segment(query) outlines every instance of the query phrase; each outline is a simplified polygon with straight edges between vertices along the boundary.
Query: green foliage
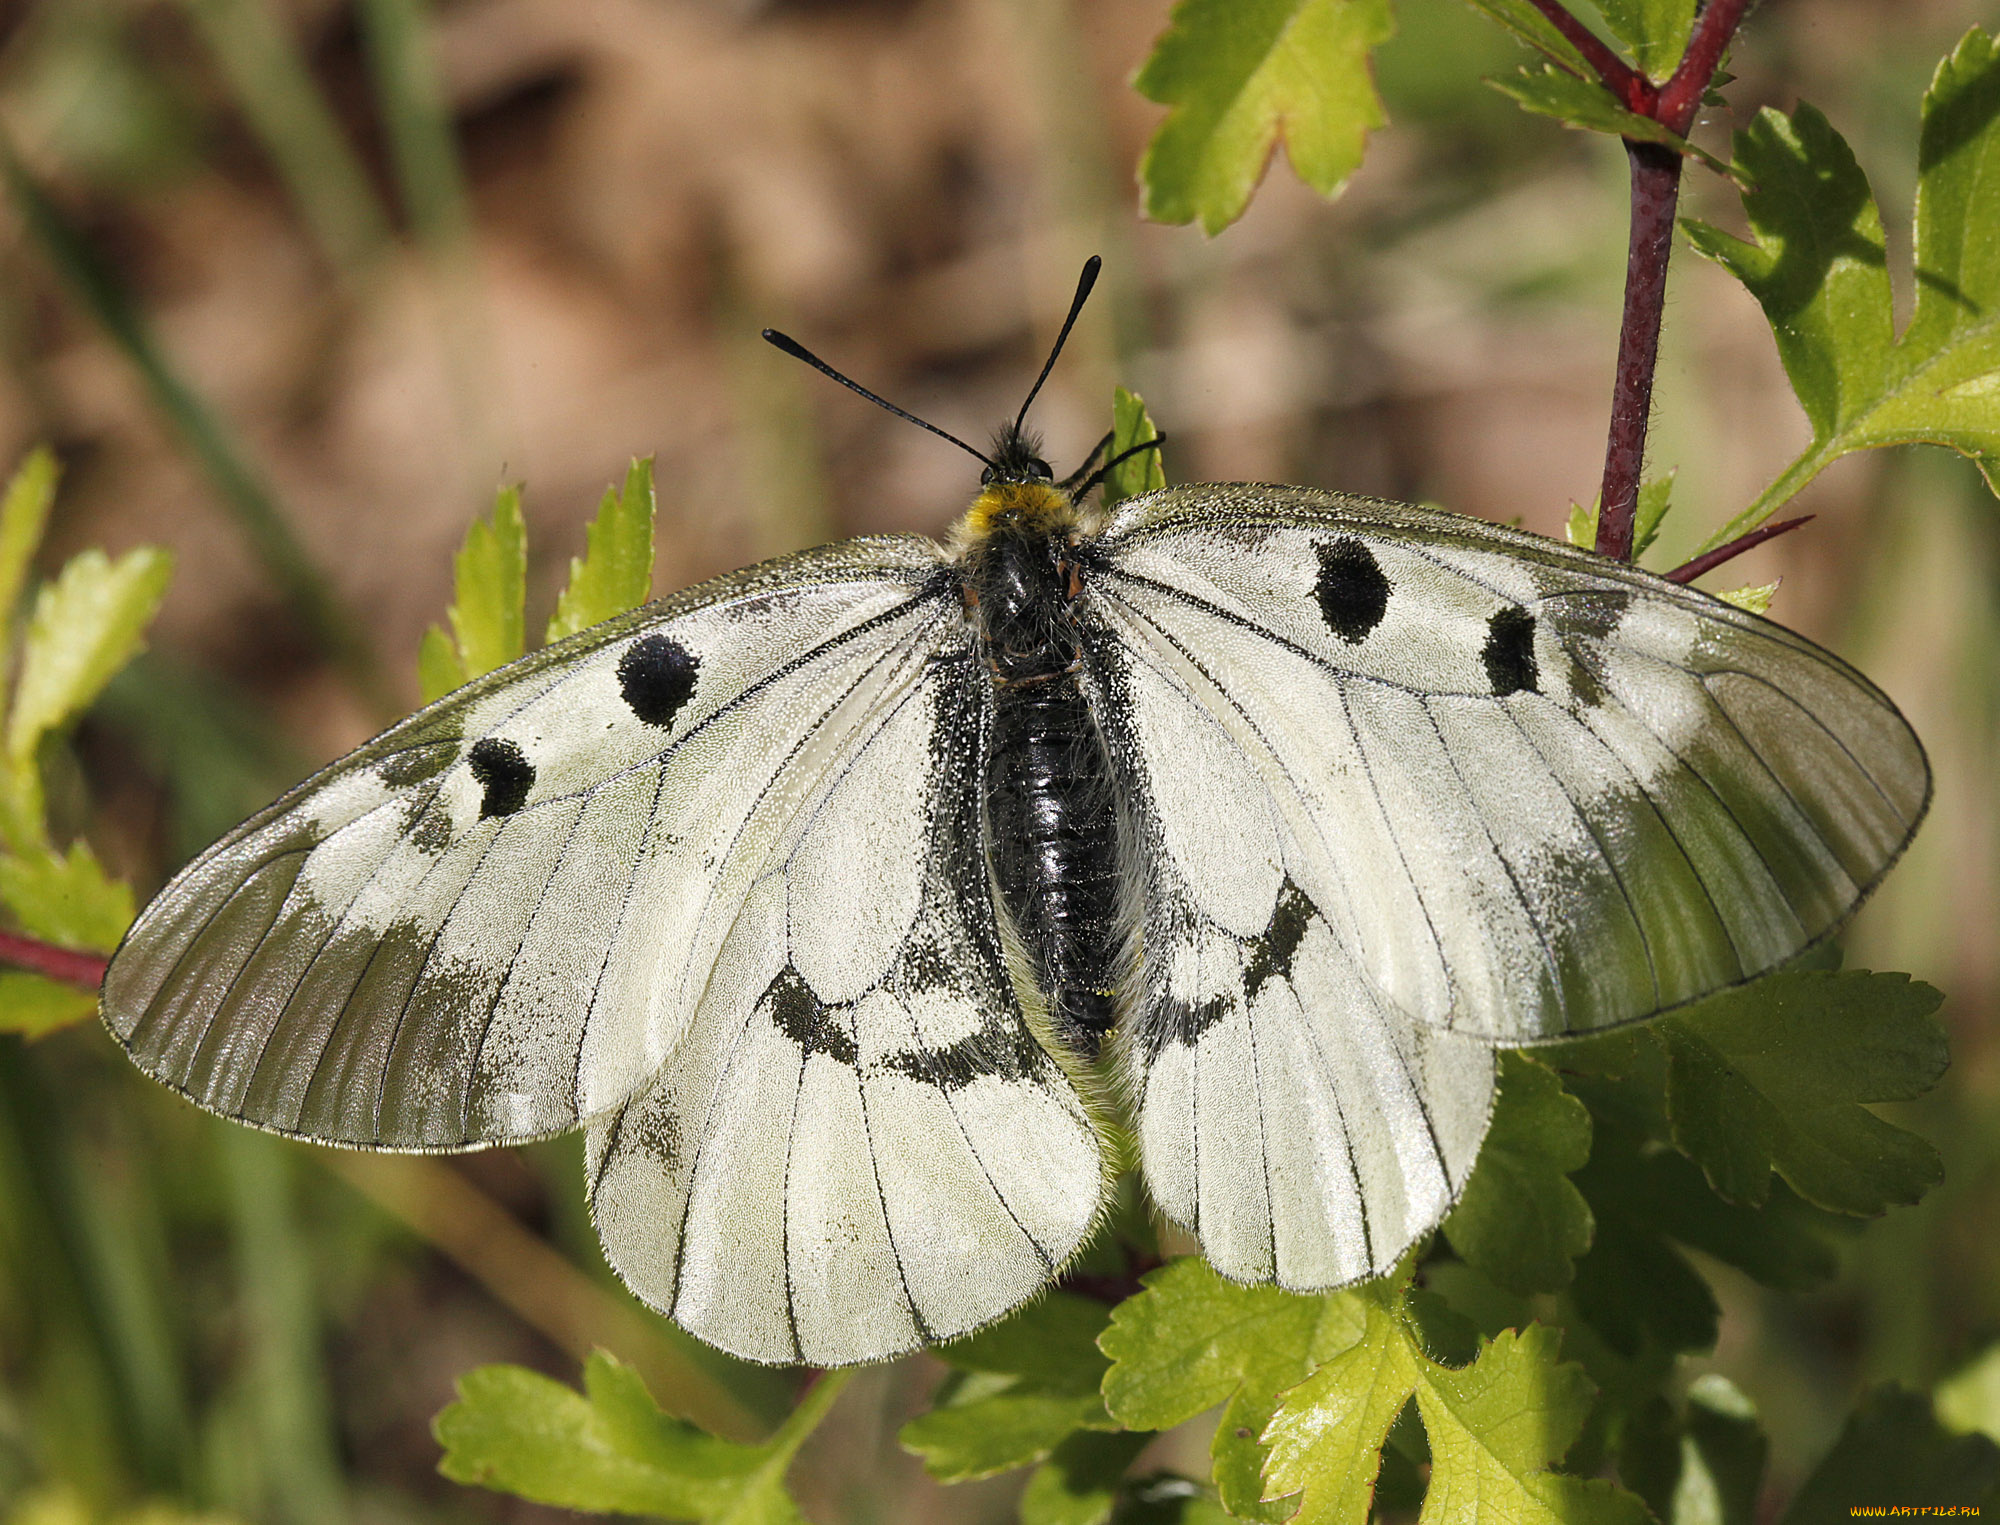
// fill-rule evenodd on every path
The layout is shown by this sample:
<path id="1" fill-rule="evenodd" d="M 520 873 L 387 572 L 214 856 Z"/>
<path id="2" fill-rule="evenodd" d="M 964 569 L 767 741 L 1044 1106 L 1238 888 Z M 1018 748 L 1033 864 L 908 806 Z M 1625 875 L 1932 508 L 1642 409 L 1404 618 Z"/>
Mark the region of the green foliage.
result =
<path id="1" fill-rule="evenodd" d="M 1107 508 L 1129 497 L 1165 486 L 1166 480 L 1161 452 L 1157 449 L 1141 452 L 1113 467 L 1107 474 L 1101 488 L 1101 502 Z M 1114 424 L 1109 459 L 1113 459 L 1143 443 L 1158 438 L 1159 432 L 1140 396 L 1120 386 L 1114 389 Z"/>
<path id="2" fill-rule="evenodd" d="M 1520 1052 L 1500 1056 L 1500 1094 L 1472 1179 L 1443 1229 L 1455 1252 L 1499 1286 L 1521 1294 L 1560 1290 L 1573 1280 L 1573 1260 L 1590 1246 L 1593 1226 L 1590 1208 L 1567 1176 L 1587 1163 L 1591 1152 L 1590 1113 L 1543 1064 Z"/>
<path id="3" fill-rule="evenodd" d="M 425 702 L 513 660 L 525 653 L 526 534 L 518 485 L 500 489 L 490 518 L 474 522 L 454 560 L 454 600 L 448 612 L 451 635 L 435 624 L 426 632 L 418 657 Z"/>
<path id="4" fill-rule="evenodd" d="M 585 1362 L 583 1393 L 518 1366 L 486 1366 L 468 1373 L 458 1382 L 459 1400 L 439 1413 L 434 1430 L 445 1451 L 439 1470 L 455 1481 L 503 1490 L 535 1501 L 573 1509 L 657 1515 L 721 1525 L 787 1525 L 802 1519 L 784 1486 L 784 1476 L 799 1446 L 817 1424 L 846 1380 L 839 1373 L 823 1377 L 766 1445 L 745 1445 L 719 1440 L 661 1411 L 634 1370 L 601 1351 Z"/>
<path id="5" fill-rule="evenodd" d="M 1303 1525 L 1366 1525 L 1380 1453 L 1399 1414 L 1413 1399 L 1428 1441 L 1431 1469 L 1423 1516 L 1426 1521 L 1642 1523 L 1647 1517 L 1640 1499 L 1604 1481 L 1589 1481 L 1550 1470 L 1573 1446 L 1589 1414 L 1594 1389 L 1580 1367 L 1559 1362 L 1560 1331 L 1537 1325 L 1504 1333 L 1484 1347 L 1470 1366 L 1453 1368 L 1434 1359 L 1399 1298 L 1367 1292 L 1331 1295 L 1355 1306 L 1364 1322 L 1358 1339 L 1283 1397 L 1265 1433 L 1271 1448 L 1270 1489 L 1303 1495 L 1295 1519 Z"/>
<path id="6" fill-rule="evenodd" d="M 1820 1525 L 1821 1521 L 1850 1518 L 1856 1506 L 1902 1506 L 1909 1510 L 1937 1508 L 1984 1513 L 2000 1505 L 2000 1448 L 1982 1435 L 1952 1435 L 1938 1425 L 1929 1400 L 1891 1385 L 1866 1393 L 1824 1459 L 1792 1499 L 1780 1525 Z"/>
<path id="7" fill-rule="evenodd" d="M 1531 113 L 1551 117 L 1573 127 L 1637 141 L 1653 143 L 1683 155 L 1694 157 L 1721 173 L 1734 175 L 1732 168 L 1657 121 L 1623 107 L 1602 85 L 1550 64 L 1486 82 Z"/>
<path id="8" fill-rule="evenodd" d="M 620 487 L 607 489 L 587 533 L 587 555 L 571 560 L 569 583 L 562 592 L 544 638 L 551 644 L 645 602 L 651 593 L 653 558 L 653 529 L 656 508 L 651 458 L 633 460 Z"/>
<path id="9" fill-rule="evenodd" d="M 906 1448 L 922 1456 L 928 1472 L 950 1483 L 990 1475 L 1042 1461 L 1079 1430 L 1116 1430 L 1099 1390 L 1109 1363 L 1096 1344 L 1110 1311 L 1104 1304 L 1059 1291 L 1034 1302 L 997 1324 L 935 1350 L 956 1372 L 935 1408 L 904 1426 L 900 1438 Z"/>
<path id="10" fill-rule="evenodd" d="M 471 525 L 454 560 L 454 599 L 448 611 L 449 632 L 433 623 L 422 638 L 418 661 L 421 692 L 426 703 L 521 656 L 526 650 L 527 537 L 519 486 L 501 488 L 490 516 Z M 651 459 L 634 460 L 619 487 L 608 489 L 588 530 L 585 555 L 571 560 L 569 581 L 547 626 L 545 640 L 551 643 L 641 604 L 650 596 L 656 504 Z"/>
<path id="11" fill-rule="evenodd" d="M 1779 975 L 1711 998 L 1684 1014 L 1662 1019 L 1652 1029 L 1668 1055 L 1667 1095 L 1675 1145 L 1701 1166 L 1713 1188 L 1728 1201 L 1758 1205 L 1766 1201 L 1774 1169 L 1800 1197 L 1833 1211 L 1869 1216 L 1916 1200 L 1943 1175 L 1933 1146 L 1867 1111 L 1861 1103 L 1910 1099 L 1933 1087 L 1949 1063 L 1943 1030 L 1933 1015 L 1942 998 L 1937 992 L 1900 974 L 1806 971 Z"/>
<path id="12" fill-rule="evenodd" d="M 0 903 L 12 924 L 30 937 L 67 949 L 109 952 L 134 916 L 130 888 L 107 876 L 88 843 L 55 844 L 46 817 L 42 773 L 43 750 L 97 700 L 106 685 L 138 652 L 171 576 L 171 559 L 163 550 L 141 547 L 113 560 L 95 548 L 79 553 L 33 595 L 16 663 L 12 638 L 54 497 L 59 472 L 51 454 L 39 449 L 27 457 L 0 498 L 0 701 L 4 701 L 4 747 L 0 747 Z M 94 993 L 35 973 L 0 972 L 0 1030 L 38 1035 L 87 1017 L 96 1007 Z"/>
<path id="13" fill-rule="evenodd" d="M 1753 239 L 1745 242 L 1699 221 L 1682 223 L 1693 246 L 1734 273 L 1764 307 L 1788 375 L 1812 428 L 1812 443 L 1746 510 L 1716 532 L 1707 544 L 1720 544 L 1759 523 L 1835 458 L 1854 450 L 1900 443 L 1932 443 L 1965 453 L 2000 489 L 2000 199 L 1991 186 L 1991 167 L 2000 155 L 2000 48 L 1976 28 L 1940 66 L 1924 101 L 1913 253 L 1915 309 L 1901 337 L 1896 336 L 1882 224 L 1869 183 L 1842 137 L 1818 110 L 1803 102 L 1788 118 L 1767 107 L 1735 141 L 1735 165 L 1754 187 L 1742 196 Z"/>
<path id="14" fill-rule="evenodd" d="M 1582 54 L 1530 0 L 1470 0 L 1471 4 L 1557 64 L 1579 77 L 1590 77 L 1594 72 Z"/>
<path id="15" fill-rule="evenodd" d="M 1950 1428 L 1961 1433 L 1978 1432 L 2000 1442 L 2000 1343 L 1995 1343 L 1937 1387 L 1934 1395 L 1938 1417 Z"/>
<path id="16" fill-rule="evenodd" d="M 1656 80 L 1663 80 L 1672 74 L 1686 48 L 1696 13 L 1696 0 L 1597 0 L 1597 7 L 1609 30 L 1631 53 L 1643 73 Z"/>
<path id="17" fill-rule="evenodd" d="M 1270 1287 L 1244 1287 L 1225 1281 L 1200 1260 L 1185 1257 L 1145 1276 L 1143 1291 L 1118 1305 L 1099 1344 L 1112 1363 L 1103 1385 L 1104 1404 L 1120 1422 L 1133 1429 L 1164 1429 L 1223 1403 L 1211 1445 L 1215 1481 L 1225 1509 L 1238 1518 L 1272 1521 L 1287 1518 L 1291 1509 L 1264 1510 L 1263 1470 L 1267 1452 L 1262 1436 L 1284 1392 L 1341 1351 L 1350 1349 L 1366 1330 L 1362 1301 L 1349 1295 L 1301 1296 Z"/>
<path id="18" fill-rule="evenodd" d="M 1669 509 L 1676 473 L 1670 469 L 1664 476 L 1643 482 L 1639 490 L 1634 521 L 1633 560 L 1638 561 L 1656 540 Z M 1565 538 L 1570 544 L 1586 548 L 1595 548 L 1600 505 L 1594 501 L 1589 508 L 1574 503 L 1565 526 Z"/>
<path id="19" fill-rule="evenodd" d="M 1370 76 L 1369 54 L 1394 32 L 1388 0 L 1178 0 L 1169 28 L 1133 81 L 1140 93 L 1172 109 L 1148 147 L 1139 169 L 1146 215 L 1170 224 L 1197 220 L 1213 235 L 1240 216 L 1281 137 L 1298 176 L 1324 196 L 1335 195 L 1361 163 L 1367 134 L 1386 120 Z"/>

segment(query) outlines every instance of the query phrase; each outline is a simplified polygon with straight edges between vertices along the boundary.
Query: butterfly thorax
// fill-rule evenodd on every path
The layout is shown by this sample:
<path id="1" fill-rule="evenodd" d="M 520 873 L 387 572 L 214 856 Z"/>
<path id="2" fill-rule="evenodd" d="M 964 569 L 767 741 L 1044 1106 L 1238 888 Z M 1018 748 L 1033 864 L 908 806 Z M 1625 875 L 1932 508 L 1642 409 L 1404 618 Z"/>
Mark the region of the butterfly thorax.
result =
<path id="1" fill-rule="evenodd" d="M 1075 551 L 1081 516 L 1065 491 L 1043 480 L 988 482 L 960 527 L 960 576 L 969 620 L 989 677 L 991 744 L 988 749 L 984 796 L 990 863 L 1010 919 L 1047 998 L 1052 1035 L 1073 1052 L 1092 1057 L 1112 1023 L 1121 941 L 1118 919 L 1118 809 L 1108 756 L 1081 682 L 1081 648 L 1074 604 L 1084 584 Z"/>

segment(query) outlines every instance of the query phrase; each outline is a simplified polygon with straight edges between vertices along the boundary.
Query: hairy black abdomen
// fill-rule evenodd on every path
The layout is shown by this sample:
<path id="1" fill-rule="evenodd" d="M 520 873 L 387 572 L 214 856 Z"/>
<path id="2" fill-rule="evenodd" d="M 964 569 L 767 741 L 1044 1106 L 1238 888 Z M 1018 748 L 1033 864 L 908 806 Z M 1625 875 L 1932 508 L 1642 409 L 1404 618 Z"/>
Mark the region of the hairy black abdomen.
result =
<path id="1" fill-rule="evenodd" d="M 995 708 L 986 787 L 990 850 L 1003 897 L 1047 996 L 1055 1036 L 1076 1053 L 1093 1056 L 1114 1019 L 1113 998 L 1118 952 L 1117 811 L 1108 758 L 1073 671 L 1064 669 L 1026 679 L 994 679 Z"/>

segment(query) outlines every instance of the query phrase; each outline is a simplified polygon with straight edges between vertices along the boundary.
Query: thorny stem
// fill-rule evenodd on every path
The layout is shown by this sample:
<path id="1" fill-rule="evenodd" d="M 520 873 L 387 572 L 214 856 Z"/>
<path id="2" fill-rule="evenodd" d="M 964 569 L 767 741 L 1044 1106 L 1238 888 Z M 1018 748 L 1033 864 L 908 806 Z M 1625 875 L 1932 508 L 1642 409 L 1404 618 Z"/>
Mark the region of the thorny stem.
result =
<path id="1" fill-rule="evenodd" d="M 1815 516 L 1811 514 L 1774 524 L 1768 524 L 1752 530 L 1694 558 L 1666 575 L 1667 580 L 1682 584 L 1690 583 L 1707 572 L 1756 546 L 1808 523 Z"/>
<path id="2" fill-rule="evenodd" d="M 1621 560 L 1631 559 L 1638 493 L 1642 473 L 1681 170 L 1681 156 L 1662 146 L 1626 140 L 1631 182 L 1631 215 L 1627 276 L 1595 547 L 1599 553 Z M 1631 110 L 1657 120 L 1679 135 L 1688 133 L 1727 45 L 1751 0 L 1707 0 L 1682 58 L 1666 85 L 1657 89 L 1613 56 L 1609 69 L 1588 48 L 1583 50 L 1604 83 Z M 1557 13 L 1582 30 L 1558 0 L 1532 0 L 1568 36 L 1572 35 Z"/>
<path id="3" fill-rule="evenodd" d="M 101 985 L 108 961 L 103 955 L 60 947 L 15 933 L 0 931 L 0 962 L 35 973 L 59 982 L 94 992 Z"/>

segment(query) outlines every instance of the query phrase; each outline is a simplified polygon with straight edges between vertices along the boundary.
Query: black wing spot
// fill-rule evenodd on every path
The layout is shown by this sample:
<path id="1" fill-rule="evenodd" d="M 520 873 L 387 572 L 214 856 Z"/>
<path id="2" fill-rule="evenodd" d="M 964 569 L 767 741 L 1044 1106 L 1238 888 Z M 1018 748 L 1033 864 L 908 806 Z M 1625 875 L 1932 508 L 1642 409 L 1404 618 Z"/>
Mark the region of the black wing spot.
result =
<path id="1" fill-rule="evenodd" d="M 1489 622 L 1489 633 L 1482 654 L 1484 664 L 1494 696 L 1501 697 L 1520 691 L 1537 692 L 1538 673 L 1534 647 L 1536 620 L 1524 607 L 1508 606 L 1496 612 Z"/>
<path id="2" fill-rule="evenodd" d="M 994 1023 L 938 1049 L 904 1051 L 884 1056 L 880 1069 L 900 1074 L 927 1086 L 950 1092 L 989 1076 L 1012 1081 L 1030 1077 L 1044 1056 L 1025 1026 L 1017 1021 Z"/>
<path id="3" fill-rule="evenodd" d="M 779 1029 L 799 1047 L 804 1057 L 822 1054 L 851 1069 L 857 1064 L 858 1052 L 854 1037 L 836 1019 L 833 1011 L 815 996 L 794 968 L 787 966 L 773 981 L 765 994 L 763 1004 L 768 1004 L 772 1018 Z"/>
<path id="4" fill-rule="evenodd" d="M 635 641 L 622 655 L 616 668 L 622 695 L 634 715 L 645 724 L 665 729 L 670 726 L 676 714 L 694 692 L 699 664 L 698 656 L 680 643 L 664 635 L 654 634 Z"/>
<path id="5" fill-rule="evenodd" d="M 1358 539 L 1348 538 L 1316 546 L 1320 567 L 1315 591 L 1324 620 L 1333 634 L 1352 644 L 1359 643 L 1381 622 L 1386 612 L 1391 585 L 1370 549 Z"/>
<path id="6" fill-rule="evenodd" d="M 524 806 L 537 774 L 515 741 L 488 737 L 476 742 L 467 755 L 470 770 L 484 791 L 480 814 L 481 819 L 510 815 Z"/>
<path id="7" fill-rule="evenodd" d="M 1246 1000 L 1253 1000 L 1272 977 L 1287 979 L 1291 976 L 1293 958 L 1302 942 L 1314 914 L 1314 908 L 1299 889 L 1287 879 L 1284 885 L 1266 931 L 1248 942 L 1249 957 L 1245 964 L 1244 981 Z"/>

